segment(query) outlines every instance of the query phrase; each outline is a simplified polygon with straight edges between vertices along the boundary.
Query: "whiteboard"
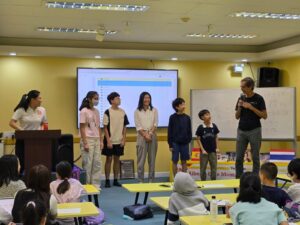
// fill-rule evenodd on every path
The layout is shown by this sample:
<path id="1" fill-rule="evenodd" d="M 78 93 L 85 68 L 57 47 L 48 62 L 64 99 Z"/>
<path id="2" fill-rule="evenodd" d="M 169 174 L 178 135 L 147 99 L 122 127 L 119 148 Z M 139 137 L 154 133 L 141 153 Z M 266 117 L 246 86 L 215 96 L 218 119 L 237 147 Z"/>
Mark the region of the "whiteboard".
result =
<path id="1" fill-rule="evenodd" d="M 220 131 L 219 138 L 226 139 L 231 139 L 236 138 L 238 125 L 238 120 L 235 119 L 235 107 L 238 99 L 242 93 L 240 89 L 226 89 L 204 90 L 191 90 L 191 112 L 192 128 L 194 137 L 198 125 L 202 123 L 198 116 L 199 111 L 203 109 L 207 109 L 211 112 L 212 122 L 216 124 Z M 281 87 L 279 88 L 256 88 L 254 91 L 259 94 L 262 95 L 265 101 L 268 115 L 267 120 L 261 119 L 262 129 L 262 138 L 266 140 L 295 140 L 296 136 L 296 88 Z"/>

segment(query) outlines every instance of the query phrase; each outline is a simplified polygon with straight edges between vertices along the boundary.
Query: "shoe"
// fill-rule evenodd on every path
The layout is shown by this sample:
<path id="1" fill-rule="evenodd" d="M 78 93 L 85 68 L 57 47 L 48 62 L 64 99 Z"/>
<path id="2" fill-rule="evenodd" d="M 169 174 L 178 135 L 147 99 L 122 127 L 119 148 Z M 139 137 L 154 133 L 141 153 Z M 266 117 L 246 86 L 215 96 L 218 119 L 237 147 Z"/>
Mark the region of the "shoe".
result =
<path id="1" fill-rule="evenodd" d="M 114 187 L 115 186 L 121 187 L 122 185 L 115 179 L 113 183 Z"/>
<path id="2" fill-rule="evenodd" d="M 106 180 L 105 184 L 105 188 L 110 188 L 111 187 L 110 182 L 110 180 Z"/>

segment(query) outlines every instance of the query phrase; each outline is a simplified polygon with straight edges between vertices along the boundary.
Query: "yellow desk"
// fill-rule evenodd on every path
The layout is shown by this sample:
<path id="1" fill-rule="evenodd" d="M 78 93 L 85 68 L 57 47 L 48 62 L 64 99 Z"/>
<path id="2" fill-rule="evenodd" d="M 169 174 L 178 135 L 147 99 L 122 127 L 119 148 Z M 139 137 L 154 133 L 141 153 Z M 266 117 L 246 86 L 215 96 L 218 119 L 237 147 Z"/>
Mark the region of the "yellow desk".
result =
<path id="1" fill-rule="evenodd" d="M 276 179 L 275 183 L 276 181 L 276 186 L 278 186 L 278 182 L 279 180 L 284 181 L 283 185 L 280 187 L 282 188 L 289 182 L 291 182 L 291 178 L 288 176 L 286 175 L 288 174 L 278 174 L 276 178 Z"/>
<path id="2" fill-rule="evenodd" d="M 99 189 L 93 185 L 89 184 L 85 184 L 87 185 L 83 185 L 83 187 L 85 191 L 88 196 L 89 201 L 92 202 L 92 196 L 94 196 L 95 205 L 98 207 L 99 207 L 98 196 L 100 193 L 101 189 Z"/>
<path id="3" fill-rule="evenodd" d="M 166 211 L 164 224 L 166 225 L 167 223 L 168 214 L 169 198 L 171 197 L 151 197 L 150 200 L 155 203 L 155 204 L 161 208 Z M 205 195 L 206 199 L 207 198 L 210 202 L 212 198 L 212 196 L 216 196 L 216 199 L 219 200 L 228 200 L 232 203 L 235 203 L 238 194 L 236 193 L 231 193 L 227 194 L 213 194 Z"/>
<path id="4" fill-rule="evenodd" d="M 218 215 L 217 217 L 217 221 L 213 223 L 212 224 L 210 215 L 203 215 L 201 216 L 186 216 L 180 217 L 181 224 L 184 225 L 198 225 L 202 224 L 209 225 L 211 224 L 216 225 L 222 225 L 225 223 L 231 223 L 231 219 L 226 217 L 226 215 Z"/>
<path id="5" fill-rule="evenodd" d="M 144 183 L 128 184 L 124 184 L 121 186 L 129 191 L 129 192 L 136 193 L 135 201 L 134 204 L 138 203 L 139 195 L 140 191 L 145 193 L 144 200 L 143 204 L 146 204 L 149 192 L 169 192 L 173 190 L 173 186 L 172 188 L 173 183 L 169 182 L 164 182 L 162 183 Z M 239 180 L 237 179 L 230 179 L 229 180 L 225 180 L 203 181 L 196 181 L 196 183 L 201 190 L 214 189 L 224 189 L 233 188 L 235 193 L 237 193 L 237 189 L 239 186 Z"/>
<path id="6" fill-rule="evenodd" d="M 64 203 L 58 204 L 57 209 L 57 218 L 61 219 L 70 218 L 74 218 L 76 223 L 77 218 L 80 225 L 82 224 L 82 217 L 89 216 L 96 216 L 100 213 L 99 212 L 97 208 L 93 203 L 89 202 L 81 202 L 79 203 Z"/>

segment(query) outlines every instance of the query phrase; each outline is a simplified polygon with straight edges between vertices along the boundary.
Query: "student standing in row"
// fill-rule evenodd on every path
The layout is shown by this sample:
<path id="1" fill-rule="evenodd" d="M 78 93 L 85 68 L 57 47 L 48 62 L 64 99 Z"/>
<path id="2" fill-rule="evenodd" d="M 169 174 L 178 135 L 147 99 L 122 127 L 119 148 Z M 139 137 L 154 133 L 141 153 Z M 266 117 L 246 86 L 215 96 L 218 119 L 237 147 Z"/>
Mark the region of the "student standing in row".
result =
<path id="1" fill-rule="evenodd" d="M 45 108 L 41 107 L 42 99 L 39 91 L 35 90 L 32 90 L 27 93 L 23 95 L 18 105 L 15 107 L 13 116 L 9 123 L 10 127 L 11 127 L 17 131 L 20 130 L 37 130 L 48 129 L 48 125 Z M 24 170 L 24 141 L 17 138 L 15 148 L 15 152 L 18 157 L 20 164 L 21 168 L 20 169 L 20 173 L 22 174 Z"/>
<path id="2" fill-rule="evenodd" d="M 135 124 L 137 132 L 137 159 L 138 175 L 138 179 L 140 182 L 144 182 L 144 169 L 145 161 L 148 154 L 149 176 L 149 182 L 153 182 L 155 177 L 155 162 L 157 150 L 157 142 L 156 129 L 158 125 L 158 113 L 157 109 L 152 106 L 152 101 L 150 93 L 146 92 L 142 92 L 140 95 L 137 109 L 135 111 L 134 116 Z"/>
<path id="3" fill-rule="evenodd" d="M 124 148 L 126 140 L 126 127 L 129 123 L 127 116 L 124 110 L 119 107 L 121 103 L 120 95 L 116 92 L 111 92 L 107 97 L 107 99 L 112 106 L 104 112 L 103 121 L 105 138 L 104 136 L 104 148 L 102 154 L 106 156 L 105 169 L 105 175 L 106 179 L 105 186 L 107 188 L 111 187 L 110 180 L 110 174 L 112 159 L 114 160 L 113 167 L 114 178 L 113 185 L 116 186 L 122 186 L 118 181 L 120 166 L 120 156 L 124 155 Z"/>
<path id="4" fill-rule="evenodd" d="M 187 166 L 186 161 L 190 159 L 189 144 L 192 140 L 192 136 L 191 121 L 189 116 L 184 113 L 185 107 L 185 101 L 181 98 L 176 98 L 172 103 L 172 107 L 176 112 L 170 116 L 169 120 L 168 131 L 168 140 L 169 148 L 172 153 L 172 162 L 173 162 L 172 166 L 174 178 L 177 172 L 177 166 L 179 159 L 179 154 L 181 161 L 182 169 L 183 173 L 187 171 Z"/>
<path id="5" fill-rule="evenodd" d="M 198 115 L 201 120 L 203 120 L 203 124 L 199 125 L 196 132 L 197 140 L 197 142 L 201 150 L 200 159 L 200 170 L 201 180 L 205 181 L 206 179 L 206 169 L 209 161 L 211 173 L 211 180 L 216 180 L 217 170 L 217 160 L 218 142 L 218 136 L 219 130 L 217 126 L 213 123 L 211 121 L 211 117 L 210 112 L 206 109 L 200 111 Z"/>
<path id="6" fill-rule="evenodd" d="M 89 91 L 86 96 L 83 100 L 81 105 L 79 109 L 80 111 L 80 129 L 81 141 L 80 145 L 82 158 L 82 166 L 85 171 L 86 169 L 87 179 L 87 183 L 95 185 L 96 187 L 100 187 L 101 165 L 101 154 L 102 142 L 101 138 L 100 117 L 99 111 L 96 107 L 99 101 L 99 96 L 97 92 L 93 91 Z"/>

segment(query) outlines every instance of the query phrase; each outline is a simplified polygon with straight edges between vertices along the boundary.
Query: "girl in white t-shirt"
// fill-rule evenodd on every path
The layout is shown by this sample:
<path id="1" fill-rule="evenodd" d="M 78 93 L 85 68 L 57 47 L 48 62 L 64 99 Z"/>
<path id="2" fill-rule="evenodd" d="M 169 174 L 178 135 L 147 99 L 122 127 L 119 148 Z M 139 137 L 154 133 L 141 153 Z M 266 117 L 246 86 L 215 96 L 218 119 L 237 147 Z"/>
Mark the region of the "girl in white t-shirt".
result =
<path id="1" fill-rule="evenodd" d="M 93 184 L 98 187 L 100 187 L 101 165 L 101 154 L 102 142 L 101 138 L 100 117 L 99 111 L 96 107 L 99 102 L 99 96 L 97 92 L 93 91 L 89 91 L 86 96 L 83 100 L 81 105 L 79 109 L 80 111 L 80 128 L 81 142 L 80 147 L 81 145 L 82 163 L 83 169 L 85 169 L 87 174 L 87 184 Z"/>
<path id="2" fill-rule="evenodd" d="M 42 99 L 39 91 L 35 90 L 32 90 L 27 93 L 23 95 L 18 105 L 14 108 L 14 113 L 9 123 L 10 127 L 16 130 L 37 130 L 48 129 L 48 125 L 45 108 L 41 107 Z M 22 173 L 24 169 L 24 144 L 23 140 L 18 140 L 17 138 L 16 142 L 15 151 L 19 159 L 21 168 L 19 173 Z"/>

